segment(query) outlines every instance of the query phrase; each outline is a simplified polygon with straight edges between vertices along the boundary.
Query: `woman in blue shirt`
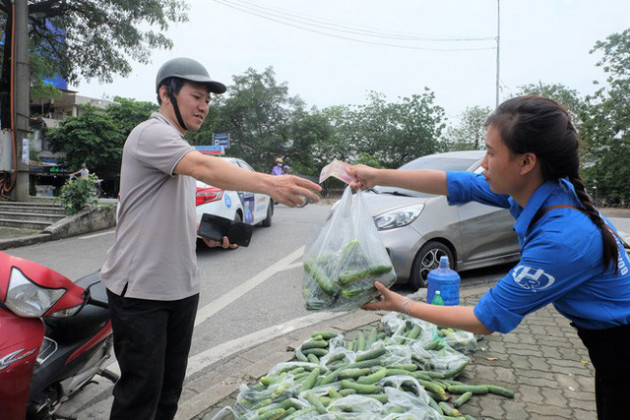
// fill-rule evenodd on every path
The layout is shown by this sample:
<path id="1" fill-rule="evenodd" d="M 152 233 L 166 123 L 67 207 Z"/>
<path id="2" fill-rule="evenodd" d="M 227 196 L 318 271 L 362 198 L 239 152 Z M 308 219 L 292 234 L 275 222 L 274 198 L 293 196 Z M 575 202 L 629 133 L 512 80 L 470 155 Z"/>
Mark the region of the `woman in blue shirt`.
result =
<path id="1" fill-rule="evenodd" d="M 487 120 L 486 153 L 481 166 L 486 170 L 482 175 L 428 170 L 403 171 L 371 168 L 364 165 L 353 166 L 348 171 L 354 179 L 352 187 L 365 188 L 375 185 L 394 186 L 447 196 L 450 204 L 460 204 L 471 201 L 507 208 L 516 219 L 515 227 L 522 249 L 520 262 L 472 307 L 431 305 L 412 301 L 375 283 L 382 295 L 381 300 L 363 306 L 369 310 L 396 310 L 442 326 L 459 328 L 482 334 L 489 334 L 495 331 L 506 333 L 517 327 L 526 315 L 550 303 L 575 326 L 588 351 L 596 372 L 596 400 L 599 419 L 611 419 L 630 410 L 630 312 L 630 262 L 614 227 L 594 206 L 579 175 L 578 135 L 568 112 L 553 100 L 536 96 L 523 96 L 504 101 Z"/>

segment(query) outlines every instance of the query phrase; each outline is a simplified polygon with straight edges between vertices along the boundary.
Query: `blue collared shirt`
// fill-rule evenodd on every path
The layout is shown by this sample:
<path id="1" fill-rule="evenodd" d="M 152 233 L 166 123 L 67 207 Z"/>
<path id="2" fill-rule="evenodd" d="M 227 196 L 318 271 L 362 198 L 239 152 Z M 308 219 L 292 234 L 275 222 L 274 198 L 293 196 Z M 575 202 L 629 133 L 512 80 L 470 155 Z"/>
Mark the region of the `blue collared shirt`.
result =
<path id="1" fill-rule="evenodd" d="M 516 220 L 514 227 L 521 245 L 521 260 L 512 270 L 482 297 L 475 307 L 474 312 L 478 319 L 490 330 L 506 333 L 517 327 L 526 315 L 552 303 L 557 310 L 580 328 L 591 329 L 604 329 L 630 323 L 630 262 L 624 249 L 618 240 L 619 257 L 617 261 L 618 272 L 603 265 L 603 245 L 600 229 L 580 210 L 569 208 L 558 208 L 548 211 L 535 221 L 535 216 L 547 207 L 561 204 L 582 207 L 572 184 L 566 179 L 546 182 L 533 193 L 524 208 L 508 196 L 493 193 L 483 176 L 465 172 L 447 172 L 448 200 L 451 205 L 475 201 L 494 206 L 508 208 Z M 614 228 L 610 222 L 604 218 L 608 225 Z"/>

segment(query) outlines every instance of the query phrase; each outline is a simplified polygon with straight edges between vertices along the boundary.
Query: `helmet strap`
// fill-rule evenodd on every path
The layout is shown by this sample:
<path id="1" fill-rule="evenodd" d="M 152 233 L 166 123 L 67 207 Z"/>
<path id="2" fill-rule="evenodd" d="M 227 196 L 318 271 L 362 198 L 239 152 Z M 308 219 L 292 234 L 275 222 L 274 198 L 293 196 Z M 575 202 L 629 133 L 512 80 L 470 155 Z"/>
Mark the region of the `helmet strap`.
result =
<path id="1" fill-rule="evenodd" d="M 179 125 L 186 131 L 188 131 L 188 129 L 184 122 L 180 112 L 179 109 L 176 98 L 174 94 L 174 84 L 176 83 L 172 79 L 170 83 L 167 87 L 167 92 L 170 100 L 173 106 L 174 111 Z"/>

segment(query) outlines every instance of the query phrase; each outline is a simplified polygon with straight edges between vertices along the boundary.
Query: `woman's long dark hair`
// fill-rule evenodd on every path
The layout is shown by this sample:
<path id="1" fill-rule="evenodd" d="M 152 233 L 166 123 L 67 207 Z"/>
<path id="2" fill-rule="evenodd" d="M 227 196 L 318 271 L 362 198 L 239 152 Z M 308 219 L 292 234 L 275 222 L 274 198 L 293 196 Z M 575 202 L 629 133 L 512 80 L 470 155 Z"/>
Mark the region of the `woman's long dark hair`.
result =
<path id="1" fill-rule="evenodd" d="M 605 267 L 612 265 L 617 272 L 618 246 L 610 229 L 595 208 L 585 189 L 585 185 L 579 174 L 578 135 L 567 110 L 554 100 L 538 96 L 521 96 L 504 101 L 487 119 L 486 125 L 495 127 L 499 130 L 501 138 L 513 154 L 534 153 L 541 165 L 542 173 L 545 181 L 567 177 L 573 185 L 585 212 L 596 226 L 600 229 L 603 243 L 603 256 Z"/>

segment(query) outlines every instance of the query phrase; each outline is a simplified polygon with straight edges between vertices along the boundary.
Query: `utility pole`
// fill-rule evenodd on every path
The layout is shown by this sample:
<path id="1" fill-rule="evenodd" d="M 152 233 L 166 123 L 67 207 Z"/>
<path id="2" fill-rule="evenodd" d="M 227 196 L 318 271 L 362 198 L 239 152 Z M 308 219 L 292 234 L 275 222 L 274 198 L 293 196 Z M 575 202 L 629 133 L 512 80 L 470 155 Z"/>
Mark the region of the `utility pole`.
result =
<path id="1" fill-rule="evenodd" d="M 15 187 L 12 192 L 11 198 L 16 201 L 29 201 L 29 165 L 22 160 L 23 143 L 30 131 L 29 127 L 30 105 L 30 72 L 28 58 L 28 0 L 15 0 L 15 47 L 12 59 L 12 66 L 14 77 L 13 84 L 14 99 L 12 98 L 14 105 L 13 115 L 14 121 L 13 129 L 15 133 L 18 159 L 16 169 L 17 175 Z"/>
<path id="2" fill-rule="evenodd" d="M 500 0 L 497 0 L 497 35 L 496 40 L 497 44 L 496 51 L 496 84 L 495 89 L 496 91 L 495 106 L 498 107 L 499 103 L 500 74 Z"/>

